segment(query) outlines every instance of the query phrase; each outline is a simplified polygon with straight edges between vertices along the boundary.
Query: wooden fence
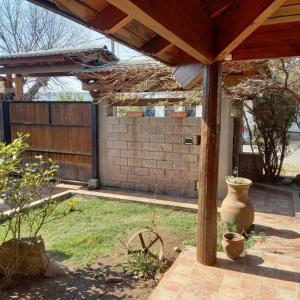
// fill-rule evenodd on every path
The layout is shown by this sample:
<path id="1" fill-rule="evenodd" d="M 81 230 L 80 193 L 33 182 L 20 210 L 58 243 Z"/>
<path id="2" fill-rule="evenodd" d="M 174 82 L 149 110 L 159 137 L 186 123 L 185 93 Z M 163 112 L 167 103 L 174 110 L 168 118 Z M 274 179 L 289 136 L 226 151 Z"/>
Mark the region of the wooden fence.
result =
<path id="1" fill-rule="evenodd" d="M 30 133 L 28 142 L 30 145 L 30 150 L 26 151 L 25 156 L 30 158 L 36 155 L 43 155 L 44 158 L 50 158 L 57 163 L 60 167 L 59 175 L 64 179 L 69 180 L 74 180 L 86 182 L 91 178 L 97 178 L 97 105 L 85 102 L 61 102 L 29 101 L 4 101 L 3 106 L 4 131 L 6 142 L 9 142 L 16 137 L 18 132 Z"/>

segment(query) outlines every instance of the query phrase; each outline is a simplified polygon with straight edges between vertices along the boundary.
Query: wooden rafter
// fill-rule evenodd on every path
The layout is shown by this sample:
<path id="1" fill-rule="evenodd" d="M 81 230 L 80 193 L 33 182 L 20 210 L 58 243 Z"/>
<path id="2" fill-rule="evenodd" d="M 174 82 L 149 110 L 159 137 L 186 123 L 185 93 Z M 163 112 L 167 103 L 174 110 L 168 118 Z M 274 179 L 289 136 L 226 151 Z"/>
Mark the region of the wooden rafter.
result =
<path id="1" fill-rule="evenodd" d="M 286 3 L 278 9 L 273 15 L 264 22 L 264 24 L 274 24 L 292 22 L 300 21 L 300 2 L 299 0 L 291 2 L 291 1 L 284 2 Z"/>
<path id="2" fill-rule="evenodd" d="M 266 59 L 270 59 L 274 57 L 291 57 L 298 56 L 300 52 L 300 41 L 299 37 L 300 27 L 300 22 L 290 22 L 288 23 L 282 23 L 262 26 L 258 29 L 249 37 L 237 48 L 233 51 L 232 56 L 233 60 Z"/>
<path id="3" fill-rule="evenodd" d="M 209 15 L 209 16 L 213 18 L 218 16 L 219 15 L 223 12 L 232 4 L 233 0 L 207 0 L 205 4 L 204 3 L 205 8 Z"/>
<path id="4" fill-rule="evenodd" d="M 65 56 L 63 55 L 53 55 L 51 56 L 35 57 L 31 57 L 13 58 L 6 58 L 0 59 L 0 65 L 10 65 L 23 63 L 24 64 L 29 64 L 42 63 L 46 61 L 50 63 L 57 62 L 62 62 L 65 60 Z"/>
<path id="5" fill-rule="evenodd" d="M 213 24 L 198 1 L 194 0 L 179 1 L 166 0 L 162 1 L 134 0 L 131 1 L 127 0 L 108 0 L 108 2 L 126 13 L 152 30 L 196 59 L 203 63 L 211 63 L 213 60 L 213 43 L 214 35 Z M 185 14 L 181 14 L 184 10 Z M 202 43 L 204 39 L 206 43 Z"/>
<path id="6" fill-rule="evenodd" d="M 269 17 L 286 1 L 284 0 L 271 0 L 249 1 L 236 1 L 231 5 L 230 9 L 216 19 L 217 29 L 217 47 L 216 45 L 217 60 L 223 60 L 262 24 Z"/>

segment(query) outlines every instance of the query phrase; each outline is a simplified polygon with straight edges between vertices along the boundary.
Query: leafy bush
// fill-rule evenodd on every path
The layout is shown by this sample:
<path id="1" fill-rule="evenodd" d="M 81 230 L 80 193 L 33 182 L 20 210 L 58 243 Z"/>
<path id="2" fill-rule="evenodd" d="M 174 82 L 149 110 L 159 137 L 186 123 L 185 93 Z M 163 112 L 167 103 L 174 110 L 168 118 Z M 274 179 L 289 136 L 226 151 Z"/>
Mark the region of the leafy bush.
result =
<path id="1" fill-rule="evenodd" d="M 166 271 L 167 267 L 166 262 L 162 261 L 148 253 L 137 252 L 131 255 L 130 255 L 127 261 L 123 263 L 123 267 L 127 272 L 131 272 L 137 275 L 142 278 L 146 279 L 153 278 L 151 279 L 156 279 L 159 275 L 160 274 Z"/>
<path id="2" fill-rule="evenodd" d="M 26 162 L 22 155 L 29 147 L 26 141 L 29 135 L 20 134 L 12 143 L 7 145 L 0 141 L 0 204 L 4 204 L 11 212 L 8 219 L 2 216 L 0 224 L 4 233 L 2 236 L 2 244 L 9 240 L 14 240 L 16 247 L 11 255 L 10 259 L 11 263 L 5 266 L 0 265 L 1 273 L 5 276 L 7 283 L 11 280 L 18 268 L 25 259 L 26 253 L 20 253 L 20 246 L 22 242 L 34 243 L 37 239 L 42 226 L 52 221 L 63 217 L 70 212 L 65 212 L 57 213 L 56 208 L 59 202 L 51 200 L 51 195 L 56 183 L 56 175 L 58 167 L 50 160 L 44 161 L 41 156 L 36 156 L 34 161 Z M 46 200 L 34 209 L 30 209 L 33 202 L 43 198 Z M 2 250 L 0 246 L 0 256 Z"/>
<path id="3" fill-rule="evenodd" d="M 259 153 L 263 155 L 263 159 L 264 175 L 268 181 L 275 181 L 280 175 L 284 158 L 288 155 L 288 146 L 289 142 L 288 131 L 293 122 L 296 120 L 297 107 L 294 99 L 290 95 L 283 91 L 275 90 L 267 90 L 253 100 L 253 108 L 247 108 L 252 115 L 255 123 L 254 128 L 250 132 L 252 138 L 251 142 L 253 142 L 257 145 Z"/>

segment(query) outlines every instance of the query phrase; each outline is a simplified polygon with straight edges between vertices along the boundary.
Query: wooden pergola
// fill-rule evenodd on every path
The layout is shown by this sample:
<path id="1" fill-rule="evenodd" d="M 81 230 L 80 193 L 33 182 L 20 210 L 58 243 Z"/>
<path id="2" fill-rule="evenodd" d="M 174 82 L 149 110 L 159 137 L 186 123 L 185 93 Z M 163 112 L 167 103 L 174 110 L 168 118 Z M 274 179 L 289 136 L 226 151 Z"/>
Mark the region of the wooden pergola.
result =
<path id="1" fill-rule="evenodd" d="M 202 140 L 200 158 L 200 180 L 197 258 L 200 263 L 208 265 L 214 264 L 216 260 L 217 207 L 216 202 L 219 148 L 222 73 L 221 70 L 222 62 L 227 61 L 266 59 L 283 57 L 300 56 L 300 0 L 162 0 L 29 0 L 32 2 L 65 16 L 143 53 L 174 67 L 174 74 L 180 84 L 185 88 L 190 88 L 204 78 L 204 91 L 205 105 L 201 132 Z"/>
<path id="2" fill-rule="evenodd" d="M 23 100 L 23 93 L 24 77 L 47 77 L 70 76 L 86 72 L 92 72 L 102 68 L 103 65 L 110 64 L 109 65 L 117 63 L 118 59 L 115 55 L 106 48 L 98 47 L 87 47 L 83 48 L 76 48 L 54 49 L 35 51 L 23 53 L 0 55 L 0 74 L 6 75 L 5 81 L 8 88 L 12 89 L 12 84 L 14 82 L 15 100 Z"/>

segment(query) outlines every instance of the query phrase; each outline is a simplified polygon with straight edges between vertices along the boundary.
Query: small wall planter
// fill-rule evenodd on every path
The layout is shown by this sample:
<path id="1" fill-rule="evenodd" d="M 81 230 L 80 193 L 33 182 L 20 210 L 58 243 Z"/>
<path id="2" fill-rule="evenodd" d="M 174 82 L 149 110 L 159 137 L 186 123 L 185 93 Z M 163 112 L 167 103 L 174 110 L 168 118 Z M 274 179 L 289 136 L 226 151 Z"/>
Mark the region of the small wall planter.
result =
<path id="1" fill-rule="evenodd" d="M 144 117 L 144 112 L 136 112 L 130 111 L 132 112 L 127 112 L 127 117 Z"/>
<path id="2" fill-rule="evenodd" d="M 171 112 L 171 117 L 176 118 L 185 118 L 189 115 L 188 114 L 187 112 L 173 112 L 175 111 Z"/>
<path id="3" fill-rule="evenodd" d="M 240 234 L 231 232 L 228 232 L 223 235 L 222 246 L 223 249 L 226 255 L 231 259 L 236 259 L 242 256 L 244 256 L 245 252 L 245 241 L 244 237 Z"/>

